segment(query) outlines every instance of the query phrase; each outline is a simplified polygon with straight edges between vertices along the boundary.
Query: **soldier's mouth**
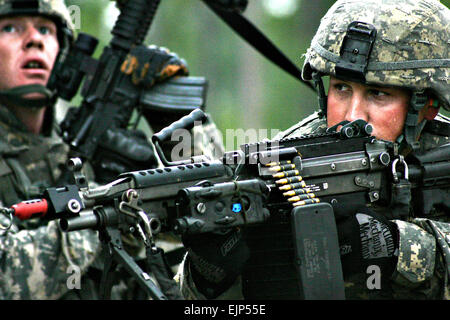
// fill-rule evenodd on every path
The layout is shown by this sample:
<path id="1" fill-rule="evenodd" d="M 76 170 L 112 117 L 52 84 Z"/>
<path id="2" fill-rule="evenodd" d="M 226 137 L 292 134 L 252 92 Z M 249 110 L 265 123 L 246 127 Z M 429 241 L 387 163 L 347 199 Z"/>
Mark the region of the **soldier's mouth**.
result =
<path id="1" fill-rule="evenodd" d="M 23 70 L 24 69 L 39 69 L 46 70 L 47 68 L 47 67 L 44 61 L 36 59 L 31 59 L 27 61 L 22 65 Z"/>
<path id="2" fill-rule="evenodd" d="M 42 64 L 36 61 L 32 61 L 34 62 L 30 62 L 26 64 L 23 68 L 28 69 L 42 69 L 44 68 Z"/>

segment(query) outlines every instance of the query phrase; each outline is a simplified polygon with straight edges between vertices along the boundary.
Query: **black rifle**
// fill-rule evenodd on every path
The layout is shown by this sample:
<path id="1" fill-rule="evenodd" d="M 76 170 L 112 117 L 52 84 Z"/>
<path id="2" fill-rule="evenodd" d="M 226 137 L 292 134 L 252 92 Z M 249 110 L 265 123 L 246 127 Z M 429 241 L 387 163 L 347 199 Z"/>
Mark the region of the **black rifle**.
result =
<path id="1" fill-rule="evenodd" d="M 297 138 L 243 145 L 240 150 L 227 152 L 221 161 L 192 163 L 188 161 L 173 163 L 166 160 L 161 151 L 160 158 L 168 167 L 124 173 L 111 183 L 90 190 L 80 172 L 81 163 L 72 159 L 70 163 L 76 183 L 59 188 L 46 189 L 43 199 L 23 202 L 12 207 L 10 213 L 24 219 L 36 216 L 43 216 L 49 219 L 59 219 L 62 230 L 69 231 L 91 228 L 99 230 L 112 261 L 124 264 L 153 298 L 160 299 L 165 297 L 124 250 L 120 238 L 121 233 L 133 232 L 142 238 L 147 248 L 154 249 L 154 237 L 160 233 L 192 234 L 219 231 L 227 228 L 244 227 L 259 236 L 269 234 L 279 237 L 287 235 L 290 239 L 287 244 L 292 252 L 287 262 L 297 270 L 296 281 L 285 279 L 298 288 L 300 296 L 306 299 L 340 299 L 344 297 L 343 283 L 334 214 L 332 204 L 349 201 L 353 203 L 379 205 L 392 209 L 390 218 L 406 219 L 406 216 L 398 216 L 399 208 L 405 209 L 404 195 L 409 194 L 406 200 L 411 200 L 411 193 L 420 194 L 414 201 L 426 201 L 426 205 L 418 206 L 422 211 L 414 213 L 418 216 L 427 216 L 436 207 L 448 212 L 450 205 L 448 191 L 450 184 L 450 144 L 442 146 L 426 156 L 418 155 L 405 159 L 398 153 L 397 144 L 376 139 L 370 135 L 371 127 L 361 120 L 343 124 L 342 130 Z M 201 110 L 196 110 L 152 137 L 159 152 L 159 144 L 169 137 L 174 130 L 191 125 L 201 117 Z M 255 278 L 247 280 L 247 295 L 251 296 L 260 284 Z M 256 274 L 250 263 L 248 274 Z M 112 268 L 106 268 L 104 278 Z M 105 286 L 105 298 L 109 288 Z M 263 258 L 256 255 L 253 260 Z"/>
<path id="2" fill-rule="evenodd" d="M 131 76 L 125 73 L 123 66 L 127 56 L 133 48 L 141 45 L 145 38 L 156 13 L 160 0 L 128 0 L 123 6 L 111 33 L 113 37 L 102 53 L 98 60 L 91 57 L 99 41 L 95 37 L 81 32 L 68 53 L 60 52 L 50 77 L 47 88 L 63 99 L 70 101 L 76 94 L 84 79 L 84 83 L 80 93 L 83 98 L 80 106 L 70 108 L 60 126 L 62 139 L 70 145 L 74 155 L 83 159 L 92 160 L 101 137 L 108 128 L 127 128 L 135 111 L 137 115 L 136 126 L 142 115 L 156 132 L 197 108 L 205 108 L 207 81 L 201 77 L 179 77 L 170 79 L 163 83 L 156 84 L 150 89 L 132 83 Z M 141 50 L 151 50 L 143 45 Z"/>

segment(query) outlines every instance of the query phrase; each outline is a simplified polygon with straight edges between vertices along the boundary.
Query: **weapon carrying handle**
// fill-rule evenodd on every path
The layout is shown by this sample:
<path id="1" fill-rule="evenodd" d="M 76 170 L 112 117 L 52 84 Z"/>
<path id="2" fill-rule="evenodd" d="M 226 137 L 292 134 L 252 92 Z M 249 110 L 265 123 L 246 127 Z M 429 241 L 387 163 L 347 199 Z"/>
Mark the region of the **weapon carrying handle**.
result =
<path id="1" fill-rule="evenodd" d="M 163 129 L 159 132 L 153 135 L 152 138 L 153 143 L 160 143 L 170 138 L 175 130 L 180 129 L 184 129 L 188 130 L 192 129 L 197 122 L 201 122 L 202 124 L 206 121 L 207 117 L 203 111 L 199 109 L 196 109 L 189 114 L 174 122 L 169 126 Z"/>

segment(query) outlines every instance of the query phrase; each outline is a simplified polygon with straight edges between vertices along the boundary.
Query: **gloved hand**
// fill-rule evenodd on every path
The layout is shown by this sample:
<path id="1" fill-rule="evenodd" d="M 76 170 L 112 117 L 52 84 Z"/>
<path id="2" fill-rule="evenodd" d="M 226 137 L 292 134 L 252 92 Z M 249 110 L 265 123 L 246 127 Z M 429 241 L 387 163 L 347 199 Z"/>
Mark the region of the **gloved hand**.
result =
<path id="1" fill-rule="evenodd" d="M 184 245 L 188 252 L 191 274 L 197 289 L 209 299 L 215 298 L 228 289 L 242 272 L 246 262 L 249 257 L 249 250 L 245 242 L 242 238 L 241 230 L 233 229 L 225 234 L 211 233 L 183 236 L 182 240 Z"/>
<path id="2" fill-rule="evenodd" d="M 117 128 L 109 128 L 103 135 L 100 141 L 92 163 L 95 173 L 97 183 L 108 183 L 116 179 L 119 174 L 127 172 L 148 169 L 157 167 L 158 163 L 153 147 L 149 142 L 143 132 L 138 130 L 129 130 Z"/>
<path id="3" fill-rule="evenodd" d="M 186 76 L 189 74 L 186 61 L 178 56 L 176 53 L 170 52 L 167 48 L 161 47 L 140 45 L 133 48 L 131 50 L 121 67 L 121 71 L 126 74 L 131 76 L 132 83 L 147 88 L 153 86 L 156 82 L 161 82 L 171 77 L 178 75 L 182 75 Z"/>
<path id="4" fill-rule="evenodd" d="M 349 206 L 334 206 L 337 223 L 338 234 L 344 278 L 356 273 L 361 273 L 366 274 L 367 269 L 371 264 L 379 267 L 381 271 L 382 280 L 388 280 L 394 271 L 397 262 L 398 242 L 398 230 L 395 224 L 383 216 L 374 212 L 366 207 L 360 207 L 356 210 L 349 209 Z"/>

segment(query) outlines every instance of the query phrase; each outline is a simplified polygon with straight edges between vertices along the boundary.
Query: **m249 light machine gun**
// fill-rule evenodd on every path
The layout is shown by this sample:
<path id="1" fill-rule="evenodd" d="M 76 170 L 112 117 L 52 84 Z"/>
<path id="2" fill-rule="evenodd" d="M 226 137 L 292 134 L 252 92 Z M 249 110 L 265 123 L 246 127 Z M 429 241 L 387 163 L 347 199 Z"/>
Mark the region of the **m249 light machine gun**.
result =
<path id="1" fill-rule="evenodd" d="M 59 188 L 48 188 L 43 199 L 23 202 L 5 210 L 23 219 L 38 215 L 50 219 L 60 219 L 60 226 L 66 231 L 93 228 L 98 230 L 110 259 L 104 275 L 104 296 L 109 297 L 108 271 L 113 270 L 115 263 L 123 263 L 155 300 L 177 296 L 162 293 L 123 249 L 120 233 L 131 232 L 142 239 L 147 248 L 147 257 L 158 254 L 153 238 L 159 233 L 172 232 L 182 235 L 209 232 L 220 232 L 228 228 L 245 227 L 246 239 L 252 253 L 243 275 L 244 296 L 248 298 L 266 298 L 343 299 L 344 292 L 333 204 L 346 201 L 385 206 L 389 209 L 386 214 L 396 218 L 407 218 L 397 215 L 399 206 L 405 206 L 405 195 L 426 189 L 426 195 L 447 189 L 450 184 L 450 145 L 441 146 L 431 158 L 416 155 L 411 162 L 399 155 L 395 143 L 378 140 L 370 136 L 371 127 L 361 120 L 344 124 L 340 131 L 331 130 L 324 134 L 244 145 L 239 150 L 225 153 L 222 161 L 201 162 L 181 161 L 176 163 L 167 161 L 158 145 L 175 130 L 183 127 L 187 128 L 204 119 L 202 111 L 196 110 L 153 136 L 153 141 L 165 167 L 124 173 L 107 185 L 89 189 L 80 171 L 81 164 L 72 159 L 71 163 L 76 183 Z M 427 215 L 433 206 L 450 207 L 447 192 L 440 197 L 431 197 L 423 210 L 416 215 Z M 260 264 L 277 257 L 278 265 Z M 274 275 L 272 280 L 261 276 L 263 271 Z M 279 295 L 263 296 L 258 293 L 270 291 Z M 268 285 L 274 290 L 262 290 Z"/>

